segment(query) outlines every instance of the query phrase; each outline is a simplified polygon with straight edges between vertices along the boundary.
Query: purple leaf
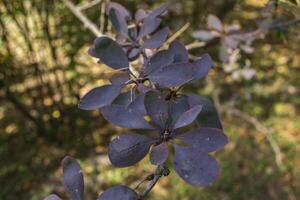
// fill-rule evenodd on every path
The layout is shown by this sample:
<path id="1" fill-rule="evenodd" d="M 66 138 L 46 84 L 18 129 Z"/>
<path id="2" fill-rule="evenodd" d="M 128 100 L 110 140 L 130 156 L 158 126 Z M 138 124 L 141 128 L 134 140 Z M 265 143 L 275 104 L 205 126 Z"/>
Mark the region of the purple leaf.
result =
<path id="1" fill-rule="evenodd" d="M 137 24 L 144 20 L 148 15 L 147 14 L 145 11 L 146 10 L 140 9 L 139 8 L 135 14 L 135 20 Z"/>
<path id="2" fill-rule="evenodd" d="M 127 53 L 129 60 L 132 61 L 136 59 L 137 59 L 140 54 L 141 50 L 138 48 L 131 48 Z"/>
<path id="3" fill-rule="evenodd" d="M 121 47 L 113 40 L 107 37 L 99 37 L 95 39 L 95 40 L 92 47 L 88 50 L 89 55 L 100 59 L 101 62 L 105 64 L 114 69 L 117 69 L 126 68 L 129 66 L 128 59 L 125 53 Z"/>
<path id="4" fill-rule="evenodd" d="M 158 52 L 151 57 L 149 62 L 147 64 L 144 71 L 144 74 L 147 75 L 159 69 L 172 63 L 174 59 L 174 58 L 173 54 L 170 51 L 164 50 Z"/>
<path id="5" fill-rule="evenodd" d="M 93 110 L 99 108 L 100 108 L 109 104 L 120 94 L 120 91 L 123 86 L 121 85 L 103 85 L 105 86 L 97 87 L 91 90 L 81 98 L 79 105 L 79 108 L 85 110 Z"/>
<path id="6" fill-rule="evenodd" d="M 153 34 L 149 39 L 145 40 L 144 45 L 143 43 L 142 48 L 147 48 L 152 49 L 160 47 L 164 42 L 166 39 L 170 31 L 168 27 L 166 27 L 162 29 Z"/>
<path id="7" fill-rule="evenodd" d="M 204 41 L 209 41 L 215 38 L 217 36 L 215 35 L 211 32 L 210 31 L 198 30 L 200 31 L 196 31 L 192 33 L 192 36 L 196 39 L 198 39 Z"/>
<path id="8" fill-rule="evenodd" d="M 127 167 L 135 164 L 144 158 L 149 151 L 150 147 L 153 143 L 151 138 L 146 137 L 142 135 L 130 133 L 128 134 L 121 134 L 123 135 L 117 137 L 110 143 L 108 153 L 109 158 L 112 164 L 116 167 Z"/>
<path id="9" fill-rule="evenodd" d="M 129 91 L 122 93 L 114 100 L 112 104 L 122 105 L 126 107 L 131 103 L 134 98 L 135 100 L 135 94 L 133 92 Z"/>
<path id="10" fill-rule="evenodd" d="M 156 125 L 157 125 L 163 130 L 168 119 L 168 105 L 164 98 L 158 94 L 159 93 L 152 91 L 148 91 L 150 92 L 146 93 L 145 100 L 145 106 L 147 113 Z"/>
<path id="11" fill-rule="evenodd" d="M 147 17 L 144 21 L 143 25 L 141 27 L 139 32 L 138 39 L 139 39 L 145 36 L 150 34 L 156 30 L 159 26 L 161 22 L 161 19 L 157 18 L 151 18 Z"/>
<path id="12" fill-rule="evenodd" d="M 61 200 L 61 198 L 54 194 L 52 194 L 50 195 L 43 199 L 46 200 Z"/>
<path id="13" fill-rule="evenodd" d="M 171 123 L 172 125 L 175 124 L 175 123 L 182 114 L 183 113 L 189 109 L 189 107 L 188 98 L 185 96 L 181 96 L 179 97 L 174 98 L 176 99 L 172 99 L 168 102 L 169 104 L 169 116 L 171 117 L 172 121 Z"/>
<path id="14" fill-rule="evenodd" d="M 224 147 L 228 142 L 228 140 L 226 136 L 220 129 L 212 128 L 199 128 L 177 136 L 177 138 L 181 139 L 184 143 L 192 147 L 197 149 L 199 151 L 206 153 L 218 150 L 219 149 Z"/>
<path id="15" fill-rule="evenodd" d="M 197 119 L 197 123 L 202 127 L 208 127 L 222 129 L 222 125 L 220 120 L 216 109 L 212 103 L 206 98 L 201 96 L 195 95 L 190 95 L 188 98 L 189 103 L 190 107 L 192 107 L 196 105 L 203 105 L 201 113 L 198 115 Z"/>
<path id="16" fill-rule="evenodd" d="M 63 176 L 65 189 L 68 193 L 71 199 L 74 200 L 83 200 L 84 189 L 84 185 L 83 174 L 80 167 L 79 163 L 74 159 L 68 156 L 67 156 L 63 159 L 62 163 L 63 171 Z"/>
<path id="17" fill-rule="evenodd" d="M 180 86 L 192 80 L 194 72 L 194 69 L 192 64 L 188 63 L 176 63 L 164 67 L 159 70 L 155 71 L 155 72 L 150 74 L 148 78 L 153 82 L 159 85 L 159 87 L 163 88 L 167 88 Z"/>
<path id="18" fill-rule="evenodd" d="M 144 102 L 145 94 L 141 94 L 135 98 L 128 106 L 128 109 L 131 109 L 143 116 L 147 114 L 146 111 L 144 104 Z"/>
<path id="19" fill-rule="evenodd" d="M 115 9 L 118 13 L 120 13 L 122 17 L 126 19 L 126 21 L 130 20 L 131 18 L 129 11 L 121 5 L 117 3 L 113 2 L 110 2 L 107 7 L 106 12 L 109 13 L 111 9 Z"/>
<path id="20" fill-rule="evenodd" d="M 117 186 L 111 187 L 101 194 L 97 200 L 138 200 L 138 196 L 136 192 L 130 188 L 126 186 L 119 185 Z"/>
<path id="21" fill-rule="evenodd" d="M 160 165 L 164 163 L 167 159 L 169 154 L 168 146 L 166 142 L 164 142 L 158 145 L 153 146 L 150 153 L 150 160 L 152 164 L 156 165 Z"/>
<path id="22" fill-rule="evenodd" d="M 121 14 L 121 13 L 119 12 L 115 9 L 110 9 L 109 13 L 109 17 L 112 24 L 115 29 L 119 35 L 122 35 L 123 37 L 127 37 L 128 33 L 128 26 L 126 20 Z"/>
<path id="23" fill-rule="evenodd" d="M 111 106 L 106 106 L 101 109 L 103 117 L 108 121 L 111 123 L 121 127 L 135 129 L 153 129 L 153 127 L 146 122 L 143 115 L 132 109 L 128 109 L 124 106 L 120 105 L 116 105 L 112 104 Z"/>
<path id="24" fill-rule="evenodd" d="M 207 21 L 208 28 L 216 30 L 220 32 L 224 31 L 223 30 L 223 25 L 219 18 L 217 16 L 210 14 L 209 16 L 208 14 Z"/>
<path id="25" fill-rule="evenodd" d="M 175 124 L 174 127 L 174 129 L 180 128 L 186 126 L 190 124 L 196 119 L 198 115 L 201 111 L 202 109 L 202 105 L 197 105 L 193 107 L 183 113 L 182 114 L 178 119 Z"/>
<path id="26" fill-rule="evenodd" d="M 194 64 L 196 71 L 195 69 L 194 80 L 198 80 L 206 76 L 211 68 L 212 66 L 212 60 L 209 54 L 204 54 L 201 58 L 197 59 L 193 64 Z"/>
<path id="27" fill-rule="evenodd" d="M 127 82 L 130 78 L 130 76 L 128 72 L 126 71 L 115 71 L 117 72 L 113 72 L 113 73 L 109 78 L 110 82 L 114 85 L 124 85 L 126 81 Z"/>
<path id="28" fill-rule="evenodd" d="M 200 152 L 196 149 L 193 148 L 181 147 L 177 145 L 174 145 L 175 152 L 174 159 L 174 167 L 176 172 L 183 180 L 192 185 L 197 186 L 208 186 L 212 184 L 214 180 L 218 177 L 219 171 L 218 163 L 214 158 L 209 155 Z"/>
<path id="29" fill-rule="evenodd" d="M 174 63 L 181 62 L 179 63 L 184 62 L 188 62 L 189 58 L 188 57 L 188 52 L 184 45 L 181 43 L 177 41 L 174 41 L 170 44 L 169 49 L 174 55 Z"/>
<path id="30" fill-rule="evenodd" d="M 155 9 L 151 12 L 147 15 L 149 16 L 147 17 L 152 18 L 158 17 L 164 14 L 167 10 L 168 6 L 167 4 L 164 4 L 159 7 Z"/>

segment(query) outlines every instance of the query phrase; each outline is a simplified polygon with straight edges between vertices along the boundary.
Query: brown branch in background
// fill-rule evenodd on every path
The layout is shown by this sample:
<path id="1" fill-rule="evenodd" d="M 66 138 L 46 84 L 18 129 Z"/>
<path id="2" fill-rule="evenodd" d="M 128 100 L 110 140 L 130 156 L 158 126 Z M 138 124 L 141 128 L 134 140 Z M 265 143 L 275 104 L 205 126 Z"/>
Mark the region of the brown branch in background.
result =
<path id="1" fill-rule="evenodd" d="M 236 116 L 241 118 L 254 126 L 256 129 L 257 130 L 263 133 L 266 137 L 272 148 L 275 155 L 275 158 L 276 164 L 280 170 L 282 167 L 283 161 L 283 155 L 281 150 L 275 139 L 273 138 L 272 134 L 274 133 L 273 130 L 272 130 L 264 125 L 258 121 L 258 119 L 243 112 L 238 109 L 234 108 L 230 108 L 229 110 L 228 108 L 228 113 Z"/>
<path id="2" fill-rule="evenodd" d="M 86 3 L 82 5 L 78 5 L 77 7 L 79 11 L 80 9 L 82 11 L 90 8 L 97 5 L 98 4 L 102 1 L 104 0 L 93 0 L 93 1 Z"/>
<path id="3" fill-rule="evenodd" d="M 167 48 L 171 42 L 173 42 L 175 40 L 189 28 L 190 24 L 189 22 L 184 25 L 170 37 L 169 37 L 165 43 L 159 50 Z"/>
<path id="4" fill-rule="evenodd" d="M 97 28 L 97 26 L 88 19 L 77 6 L 72 3 L 71 1 L 67 0 L 62 0 L 64 3 L 77 18 L 82 22 L 84 26 L 90 30 L 94 35 L 98 37 L 103 36 L 104 36 L 101 31 Z"/>

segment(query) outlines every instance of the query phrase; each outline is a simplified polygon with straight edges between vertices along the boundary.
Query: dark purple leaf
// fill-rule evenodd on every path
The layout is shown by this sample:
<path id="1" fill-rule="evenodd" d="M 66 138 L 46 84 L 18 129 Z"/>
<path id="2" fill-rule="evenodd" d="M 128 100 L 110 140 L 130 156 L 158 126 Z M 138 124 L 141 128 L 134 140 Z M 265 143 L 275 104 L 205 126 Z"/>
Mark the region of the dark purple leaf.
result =
<path id="1" fill-rule="evenodd" d="M 103 86 L 94 88 L 82 97 L 79 104 L 79 108 L 85 110 L 93 110 L 111 104 L 111 103 L 120 93 L 120 91 L 123 86 L 121 85 L 105 85 Z"/>
<path id="2" fill-rule="evenodd" d="M 217 36 L 210 31 L 198 30 L 200 31 L 196 31 L 192 33 L 192 36 L 196 39 L 204 41 L 209 41 L 215 38 Z"/>
<path id="3" fill-rule="evenodd" d="M 174 144 L 175 153 L 174 158 L 174 167 L 176 172 L 183 180 L 192 185 L 197 186 L 208 186 L 212 184 L 214 180 L 218 177 L 219 171 L 218 163 L 214 158 L 209 155 L 199 152 L 196 148 L 182 147 Z"/>
<path id="4" fill-rule="evenodd" d="M 143 84 L 137 84 L 136 88 L 137 90 L 140 94 L 144 94 L 151 90 L 151 88 L 147 86 L 146 86 Z"/>
<path id="5" fill-rule="evenodd" d="M 65 189 L 68 193 L 71 199 L 72 200 L 83 200 L 84 189 L 84 185 L 83 174 L 80 167 L 79 163 L 74 159 L 68 156 L 67 156 L 63 159 L 62 163 L 63 171 L 63 176 Z"/>
<path id="6" fill-rule="evenodd" d="M 153 34 L 149 39 L 145 40 L 144 45 L 143 43 L 142 48 L 147 48 L 152 49 L 160 47 L 165 41 L 168 35 L 170 30 L 168 29 L 170 28 L 166 27 L 162 29 Z"/>
<path id="7" fill-rule="evenodd" d="M 155 9 L 151 12 L 147 15 L 149 16 L 147 17 L 152 18 L 158 17 L 164 14 L 167 10 L 168 6 L 167 4 L 164 4 L 159 7 Z"/>
<path id="8" fill-rule="evenodd" d="M 119 35 L 122 35 L 123 37 L 127 37 L 128 33 L 128 26 L 126 20 L 122 15 L 122 14 L 115 9 L 110 9 L 109 13 L 109 17 L 112 24 L 115 29 Z"/>
<path id="9" fill-rule="evenodd" d="M 124 85 L 130 78 L 130 76 L 128 72 L 126 71 L 115 71 L 117 72 L 113 72 L 113 73 L 109 78 L 110 82 L 114 85 Z"/>
<path id="10" fill-rule="evenodd" d="M 150 34 L 156 30 L 159 26 L 161 22 L 161 19 L 157 18 L 151 18 L 147 17 L 144 21 L 144 22 L 140 29 L 138 37 L 139 39 L 145 36 Z"/>
<path id="11" fill-rule="evenodd" d="M 147 113 L 156 125 L 157 125 L 163 130 L 165 127 L 166 123 L 168 119 L 168 105 L 164 98 L 158 94 L 159 93 L 152 91 L 148 91 L 150 92 L 146 93 L 145 100 L 145 102 L 144 102 Z"/>
<path id="12" fill-rule="evenodd" d="M 131 49 L 127 52 L 129 60 L 132 61 L 136 59 L 137 59 L 140 54 L 141 50 L 138 48 L 133 48 Z"/>
<path id="13" fill-rule="evenodd" d="M 144 71 L 144 74 L 147 75 L 159 69 L 172 63 L 174 59 L 174 58 L 173 54 L 170 51 L 164 50 L 158 52 L 151 57 L 149 62 L 147 64 Z"/>
<path id="14" fill-rule="evenodd" d="M 129 11 L 121 5 L 117 3 L 113 2 L 110 2 L 107 7 L 107 13 L 109 13 L 111 9 L 115 9 L 118 13 L 120 13 L 122 17 L 126 19 L 126 21 L 130 20 L 131 18 Z"/>
<path id="15" fill-rule="evenodd" d="M 203 105 L 201 113 L 198 115 L 197 119 L 197 123 L 202 127 L 208 127 L 222 129 L 222 125 L 220 120 L 216 109 L 212 103 L 206 98 L 201 96 L 195 95 L 190 95 L 188 98 L 190 107 L 192 107 L 196 105 Z"/>
<path id="16" fill-rule="evenodd" d="M 128 187 L 126 186 L 119 185 L 117 186 L 111 187 L 101 194 L 97 200 L 138 200 L 138 196 L 136 192 Z"/>
<path id="17" fill-rule="evenodd" d="M 212 60 L 209 54 L 204 54 L 201 58 L 197 59 L 193 64 L 194 64 L 196 71 L 195 69 L 194 80 L 198 80 L 206 76 L 211 68 L 212 66 Z"/>
<path id="18" fill-rule="evenodd" d="M 220 129 L 212 128 L 199 128 L 177 136 L 177 138 L 181 139 L 184 143 L 192 147 L 197 149 L 197 150 L 205 153 L 215 151 L 219 149 L 224 147 L 224 145 L 228 143 L 228 140 L 226 136 Z"/>
<path id="19" fill-rule="evenodd" d="M 127 68 L 129 65 L 127 57 L 125 53 L 121 47 L 114 41 L 111 39 L 107 37 L 99 37 L 95 39 L 95 40 L 92 47 L 88 50 L 89 55 L 100 59 L 101 62 L 105 64 L 114 69 L 116 69 Z"/>
<path id="20" fill-rule="evenodd" d="M 168 146 L 166 142 L 164 142 L 160 144 L 152 147 L 150 154 L 150 160 L 152 164 L 156 165 L 160 165 L 164 163 L 167 159 L 169 154 Z"/>
<path id="21" fill-rule="evenodd" d="M 135 14 L 135 20 L 137 24 L 144 20 L 147 16 L 147 13 L 144 11 L 146 10 L 140 9 L 139 8 Z"/>
<path id="22" fill-rule="evenodd" d="M 183 113 L 182 114 L 178 119 L 175 124 L 174 127 L 174 129 L 180 128 L 188 125 L 192 123 L 197 117 L 201 111 L 202 107 L 202 105 L 197 105 L 193 107 Z"/>
<path id="23" fill-rule="evenodd" d="M 149 151 L 151 145 L 153 140 L 152 139 L 142 135 L 130 133 L 128 134 L 121 134 L 123 135 L 117 137 L 110 143 L 108 153 L 109 158 L 112 164 L 116 167 L 127 167 L 135 164 L 144 158 Z"/>
<path id="24" fill-rule="evenodd" d="M 54 194 L 52 194 L 50 195 L 43 199 L 46 200 L 61 200 L 61 198 Z"/>
<path id="25" fill-rule="evenodd" d="M 126 107 L 133 101 L 134 98 L 135 100 L 135 94 L 133 92 L 129 91 L 122 93 L 114 100 L 112 104 L 122 105 Z"/>
<path id="26" fill-rule="evenodd" d="M 174 53 L 174 63 L 181 62 L 179 63 L 184 62 L 188 62 L 189 58 L 188 56 L 188 52 L 184 45 L 181 43 L 177 41 L 173 41 L 170 45 L 169 48 L 169 52 L 170 50 L 173 55 Z"/>
<path id="27" fill-rule="evenodd" d="M 176 63 L 164 67 L 150 74 L 148 78 L 153 82 L 159 85 L 159 87 L 163 88 L 167 88 L 180 86 L 192 80 L 194 73 L 194 69 L 192 64 L 188 63 Z"/>
<path id="28" fill-rule="evenodd" d="M 128 109 L 124 106 L 120 105 L 116 105 L 112 104 L 111 106 L 106 106 L 101 109 L 103 117 L 108 121 L 111 123 L 121 127 L 135 129 L 153 129 L 153 127 L 145 120 L 143 115 L 132 109 Z"/>
<path id="29" fill-rule="evenodd" d="M 135 27 L 131 27 L 131 29 L 130 27 L 128 31 L 130 32 L 128 32 L 129 36 L 131 39 L 131 40 L 136 41 L 137 39 L 137 35 L 138 37 L 137 33 L 138 35 L 137 28 Z"/>
<path id="30" fill-rule="evenodd" d="M 174 125 L 175 123 L 182 114 L 183 113 L 189 109 L 189 107 L 188 98 L 186 96 L 183 96 L 179 97 L 174 98 L 176 99 L 172 99 L 168 102 L 169 104 L 169 116 L 170 116 L 172 121 L 171 124 Z"/>
<path id="31" fill-rule="evenodd" d="M 143 116 L 147 114 L 146 111 L 144 104 L 144 102 L 145 94 L 141 94 L 135 98 L 128 106 L 128 109 L 131 109 Z"/>
<path id="32" fill-rule="evenodd" d="M 210 14 L 207 18 L 207 24 L 209 29 L 213 29 L 218 31 L 221 32 L 223 31 L 223 25 L 219 18 L 217 16 Z"/>

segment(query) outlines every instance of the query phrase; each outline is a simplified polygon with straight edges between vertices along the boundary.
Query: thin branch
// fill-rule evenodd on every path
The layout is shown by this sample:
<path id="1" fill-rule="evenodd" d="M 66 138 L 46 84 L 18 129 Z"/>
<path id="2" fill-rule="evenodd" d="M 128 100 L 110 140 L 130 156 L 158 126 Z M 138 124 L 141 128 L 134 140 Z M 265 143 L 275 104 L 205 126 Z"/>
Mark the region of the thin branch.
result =
<path id="1" fill-rule="evenodd" d="M 161 48 L 162 49 L 167 48 L 169 44 L 175 40 L 183 33 L 189 28 L 190 24 L 189 22 L 187 23 L 183 26 L 176 32 L 170 37 L 168 39 L 165 43 Z"/>
<path id="2" fill-rule="evenodd" d="M 257 130 L 263 133 L 266 137 L 272 148 L 275 155 L 275 158 L 276 164 L 280 170 L 282 167 L 283 161 L 283 155 L 281 150 L 275 139 L 272 136 L 273 132 L 274 131 L 269 128 L 265 126 L 261 123 L 258 120 L 258 119 L 243 112 L 235 108 L 228 109 L 228 110 L 230 114 L 231 113 L 243 119 L 254 126 Z"/>
<path id="3" fill-rule="evenodd" d="M 154 187 L 158 181 L 162 176 L 168 176 L 170 172 L 168 168 L 164 165 L 166 164 L 161 164 L 163 165 L 158 165 L 155 171 L 155 172 L 151 178 L 152 179 L 150 183 L 148 184 L 146 188 L 139 196 L 139 200 L 141 200 L 145 198 L 150 192 Z"/>
<path id="4" fill-rule="evenodd" d="M 64 3 L 70 10 L 84 25 L 87 28 L 97 37 L 104 36 L 94 23 L 93 23 L 83 14 L 79 8 L 74 5 L 71 1 L 67 0 L 62 0 Z"/>
<path id="5" fill-rule="evenodd" d="M 189 50 L 202 47 L 205 46 L 206 43 L 201 41 L 195 41 L 191 43 L 187 45 L 186 44 L 186 49 Z"/>
<path id="6" fill-rule="evenodd" d="M 90 8 L 100 3 L 102 0 L 93 0 L 93 1 L 86 3 L 82 5 L 79 5 L 77 6 L 78 10 L 82 11 Z"/>

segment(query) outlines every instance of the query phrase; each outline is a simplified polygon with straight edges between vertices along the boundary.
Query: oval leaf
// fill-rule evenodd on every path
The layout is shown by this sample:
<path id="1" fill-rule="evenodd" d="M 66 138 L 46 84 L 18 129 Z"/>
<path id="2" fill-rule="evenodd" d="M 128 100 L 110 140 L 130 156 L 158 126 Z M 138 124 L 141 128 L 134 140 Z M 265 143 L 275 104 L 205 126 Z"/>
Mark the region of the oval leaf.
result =
<path id="1" fill-rule="evenodd" d="M 170 31 L 168 27 L 166 27 L 158 31 L 149 38 L 150 39 L 145 40 L 144 45 L 143 43 L 142 48 L 147 48 L 152 49 L 160 47 L 165 41 Z"/>
<path id="2" fill-rule="evenodd" d="M 118 11 L 114 9 L 110 9 L 109 13 L 109 17 L 112 24 L 115 29 L 119 35 L 123 35 L 121 36 L 126 37 L 128 36 L 128 26 L 126 20 Z"/>
<path id="3" fill-rule="evenodd" d="M 159 26 L 161 22 L 161 19 L 157 18 L 151 18 L 147 17 L 144 21 L 144 22 L 140 29 L 138 39 L 139 39 L 145 36 L 150 34 L 156 30 Z"/>
<path id="4" fill-rule="evenodd" d="M 149 79 L 153 82 L 159 85 L 159 87 L 163 88 L 167 88 L 180 86 L 192 80 L 194 72 L 194 69 L 192 64 L 188 63 L 176 63 L 164 67 L 160 69 L 149 75 Z"/>
<path id="5" fill-rule="evenodd" d="M 223 27 L 222 23 L 218 17 L 214 15 L 210 14 L 209 16 L 208 14 L 207 21 L 208 28 L 217 30 L 217 31 L 221 32 L 223 31 Z"/>
<path id="6" fill-rule="evenodd" d="M 212 152 L 224 147 L 228 142 L 228 140 L 226 136 L 221 130 L 213 128 L 199 128 L 177 136 L 177 138 L 181 139 L 184 143 L 192 147 L 197 149 L 198 151 L 205 152 Z"/>
<path id="7" fill-rule="evenodd" d="M 196 31 L 192 33 L 192 36 L 196 39 L 204 41 L 209 41 L 215 38 L 216 37 L 213 33 L 209 31 L 199 30 L 200 31 Z"/>
<path id="8" fill-rule="evenodd" d="M 118 185 L 120 186 L 115 186 L 108 189 L 100 195 L 98 199 L 96 200 L 138 200 L 138 196 L 136 192 L 130 188 L 126 186 Z"/>
<path id="9" fill-rule="evenodd" d="M 164 4 L 159 7 L 155 9 L 151 12 L 150 12 L 148 16 L 150 17 L 148 18 L 151 18 L 158 17 L 162 15 L 167 11 L 168 7 L 168 5 L 166 4 Z"/>
<path id="10" fill-rule="evenodd" d="M 174 56 L 170 51 L 164 50 L 158 52 L 151 57 L 149 62 L 147 64 L 145 68 L 143 73 L 146 75 L 147 75 L 161 68 L 171 64 L 172 63 L 174 59 Z"/>
<path id="11" fill-rule="evenodd" d="M 193 148 L 181 147 L 177 145 L 174 145 L 175 152 L 174 159 L 174 167 L 177 174 L 185 181 L 189 184 L 196 186 L 208 186 L 212 184 L 214 180 L 218 177 L 219 171 L 218 163 L 214 158 L 209 155 L 200 152 Z"/>
<path id="12" fill-rule="evenodd" d="M 180 128 L 188 125 L 192 123 L 197 117 L 201 111 L 202 109 L 202 105 L 197 105 L 193 107 L 183 113 L 182 114 L 178 119 L 175 124 L 174 127 L 174 129 Z"/>
<path id="13" fill-rule="evenodd" d="M 106 12 L 109 13 L 111 9 L 115 9 L 118 13 L 120 13 L 122 17 L 126 19 L 126 21 L 130 20 L 131 18 L 129 11 L 124 7 L 120 4 L 115 2 L 109 2 L 108 6 L 107 7 Z"/>
<path id="14" fill-rule="evenodd" d="M 166 142 L 164 142 L 160 144 L 152 147 L 150 154 L 150 159 L 151 163 L 155 165 L 159 165 L 163 164 L 167 160 L 169 153 L 168 146 Z"/>
<path id="15" fill-rule="evenodd" d="M 95 39 L 95 40 L 92 47 L 88 50 L 89 55 L 100 59 L 101 62 L 105 64 L 114 69 L 128 68 L 129 65 L 127 56 L 126 55 L 122 48 L 113 40 L 107 37 L 99 37 Z"/>
<path id="16" fill-rule="evenodd" d="M 172 99 L 168 102 L 169 104 L 169 116 L 170 116 L 172 121 L 171 122 L 171 126 L 173 126 L 178 119 L 182 114 L 182 113 L 186 112 L 189 108 L 188 98 L 185 96 L 181 96 L 179 97 L 174 98 L 176 99 Z"/>
<path id="17" fill-rule="evenodd" d="M 110 144 L 109 146 L 108 155 L 111 162 L 115 167 L 127 167 L 135 164 L 144 158 L 149 151 L 150 147 L 152 143 L 152 139 L 141 135 L 131 133 L 129 134 L 124 134 L 115 138 Z"/>
<path id="18" fill-rule="evenodd" d="M 193 63 L 196 69 L 195 72 L 193 79 L 196 80 L 198 80 L 206 76 L 211 68 L 212 66 L 212 60 L 209 54 L 205 54 L 200 58 L 198 59 Z"/>
<path id="19" fill-rule="evenodd" d="M 140 9 L 139 8 L 135 14 L 135 20 L 137 24 L 139 23 L 147 17 L 147 13 L 144 11 L 146 10 Z"/>
<path id="20" fill-rule="evenodd" d="M 158 94 L 159 93 L 152 91 L 148 91 L 150 92 L 146 93 L 145 100 L 145 102 L 144 102 L 147 113 L 156 125 L 158 125 L 162 130 L 166 127 L 166 123 L 168 119 L 168 105 L 164 98 Z"/>
<path id="21" fill-rule="evenodd" d="M 136 111 L 132 109 L 129 109 L 122 105 L 116 105 L 112 104 L 111 106 L 106 106 L 101 109 L 103 117 L 108 121 L 111 123 L 121 127 L 135 129 L 153 129 L 153 127 L 146 121 L 145 120 L 143 115 Z"/>
<path id="22" fill-rule="evenodd" d="M 190 95 L 188 98 L 189 103 L 190 107 L 192 107 L 196 105 L 201 105 L 203 106 L 201 112 L 198 116 L 197 119 L 197 123 L 202 127 L 209 127 L 214 128 L 223 129 L 222 126 L 219 116 L 216 109 L 211 101 L 204 97 L 197 95 Z"/>
<path id="23" fill-rule="evenodd" d="M 72 200 L 83 200 L 84 189 L 84 185 L 83 174 L 80 167 L 79 163 L 74 159 L 68 156 L 67 156 L 63 159 L 62 163 L 63 171 L 63 176 L 65 189 L 68 193 L 71 199 Z"/>
<path id="24" fill-rule="evenodd" d="M 79 104 L 79 108 L 85 110 L 92 110 L 103 107 L 111 103 L 120 93 L 120 91 L 123 86 L 119 85 L 105 85 L 103 86 L 94 88 L 82 97 Z"/>
<path id="25" fill-rule="evenodd" d="M 170 44 L 169 49 L 174 55 L 174 63 L 181 62 L 188 62 L 188 52 L 184 45 L 181 43 L 177 41 L 174 41 Z"/>

